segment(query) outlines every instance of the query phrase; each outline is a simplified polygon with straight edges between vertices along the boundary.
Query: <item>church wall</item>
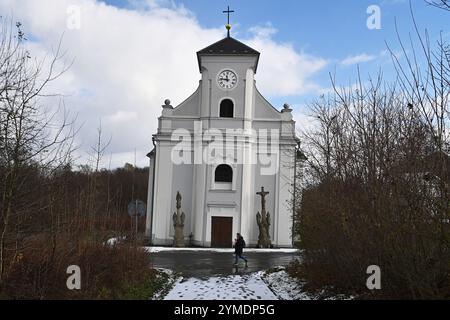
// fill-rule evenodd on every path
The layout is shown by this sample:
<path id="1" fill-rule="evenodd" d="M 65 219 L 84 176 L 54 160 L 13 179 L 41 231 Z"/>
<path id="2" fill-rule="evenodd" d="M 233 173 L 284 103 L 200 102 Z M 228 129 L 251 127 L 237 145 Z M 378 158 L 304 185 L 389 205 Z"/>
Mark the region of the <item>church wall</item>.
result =
<path id="1" fill-rule="evenodd" d="M 153 200 L 153 186 L 154 170 L 155 160 L 154 153 L 150 155 L 149 160 L 149 174 L 148 185 L 146 218 L 146 223 L 145 236 L 147 239 L 151 239 L 152 234 L 150 233 L 152 232 L 151 227 L 152 222 Z"/>
<path id="2" fill-rule="evenodd" d="M 172 198 L 171 215 L 176 211 L 176 199 L 175 199 L 177 191 L 179 191 L 182 197 L 181 204 L 181 210 L 185 213 L 185 217 L 184 234 L 186 240 L 189 240 L 189 235 L 192 230 L 192 196 L 193 188 L 192 190 L 193 178 L 193 165 L 187 164 L 182 164 L 180 165 L 173 165 L 173 169 L 172 184 L 173 184 L 171 198 Z M 175 228 L 171 227 L 170 232 L 170 237 L 174 237 L 174 229 Z"/>
<path id="3" fill-rule="evenodd" d="M 291 233 L 292 235 L 292 196 L 293 198 L 292 190 L 292 186 L 294 174 L 294 164 L 295 150 L 293 146 L 285 145 L 281 147 L 280 156 L 280 172 L 277 179 L 277 193 L 278 203 L 277 207 L 278 215 L 274 224 L 274 238 L 280 247 L 288 247 L 292 246 Z"/>
<path id="4" fill-rule="evenodd" d="M 172 122 L 172 126 L 174 130 L 178 128 L 187 129 L 185 130 L 192 131 L 193 133 L 194 127 L 194 123 L 195 119 L 174 119 Z"/>
<path id="5" fill-rule="evenodd" d="M 281 130 L 281 122 L 279 121 L 260 121 L 254 120 L 252 123 L 252 125 L 255 130 L 266 129 L 274 129 Z"/>
<path id="6" fill-rule="evenodd" d="M 153 206 L 153 210 L 152 233 L 153 243 L 157 245 L 170 245 L 172 241 L 169 236 L 171 226 L 170 221 L 171 213 L 172 175 L 172 171 L 173 167 L 171 161 L 166 159 L 171 159 L 171 148 L 170 144 L 164 143 L 157 144 L 156 153 L 155 187 L 155 194 Z"/>
<path id="7" fill-rule="evenodd" d="M 226 128 L 233 129 L 239 129 L 243 127 L 243 120 L 237 119 L 230 119 L 219 118 L 215 119 L 211 119 L 210 122 L 210 127 L 212 128 L 216 128 L 223 129 L 221 128 L 228 129 Z"/>
<path id="8" fill-rule="evenodd" d="M 205 218 L 205 208 L 204 201 L 205 197 L 206 179 L 206 167 L 202 165 L 198 164 L 193 166 L 193 183 L 191 188 L 193 189 L 192 200 L 192 230 L 194 237 L 194 244 L 198 246 L 207 246 L 204 242 Z"/>
<path id="9" fill-rule="evenodd" d="M 261 187 L 264 187 L 265 191 L 268 191 L 269 193 L 266 197 L 266 210 L 270 212 L 271 217 L 271 221 L 270 232 L 272 242 L 274 238 L 274 221 L 276 210 L 276 175 L 261 175 L 261 172 L 258 168 L 255 173 L 255 189 L 257 192 L 261 191 Z M 255 211 L 252 216 L 253 226 L 251 236 L 252 243 L 257 244 L 259 233 L 259 229 L 257 225 L 256 218 L 256 214 L 258 211 L 261 212 L 261 197 L 255 194 L 254 205 Z"/>

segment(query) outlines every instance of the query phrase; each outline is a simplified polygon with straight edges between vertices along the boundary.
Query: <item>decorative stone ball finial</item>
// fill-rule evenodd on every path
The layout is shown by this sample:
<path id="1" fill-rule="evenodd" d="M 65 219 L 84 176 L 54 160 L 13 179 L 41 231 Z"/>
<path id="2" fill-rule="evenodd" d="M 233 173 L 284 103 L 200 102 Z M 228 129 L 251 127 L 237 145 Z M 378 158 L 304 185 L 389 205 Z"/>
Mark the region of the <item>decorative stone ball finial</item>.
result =
<path id="1" fill-rule="evenodd" d="M 164 105 L 161 107 L 166 108 L 173 109 L 172 104 L 171 106 L 171 101 L 168 99 L 167 98 L 164 102 Z"/>
<path id="2" fill-rule="evenodd" d="M 283 106 L 283 110 L 280 112 L 291 112 L 292 110 L 289 104 L 285 103 Z"/>

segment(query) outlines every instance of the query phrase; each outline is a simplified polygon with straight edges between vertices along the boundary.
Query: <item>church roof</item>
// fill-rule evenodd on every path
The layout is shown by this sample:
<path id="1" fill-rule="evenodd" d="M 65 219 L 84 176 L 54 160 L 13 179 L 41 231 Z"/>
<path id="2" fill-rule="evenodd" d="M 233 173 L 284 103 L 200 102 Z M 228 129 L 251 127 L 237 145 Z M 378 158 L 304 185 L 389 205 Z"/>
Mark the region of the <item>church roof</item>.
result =
<path id="1" fill-rule="evenodd" d="M 260 53 L 252 48 L 237 40 L 231 37 L 227 37 L 197 52 L 197 54 L 202 55 L 206 55 L 211 54 L 215 55 L 220 54 L 226 54 L 249 55 L 259 55 Z"/>
<path id="2" fill-rule="evenodd" d="M 216 42 L 205 48 L 197 52 L 198 61 L 200 67 L 200 56 L 207 55 L 247 55 L 256 56 L 258 62 L 260 53 L 254 49 L 239 41 L 229 36 L 217 42 Z M 257 61 L 255 68 L 256 70 Z"/>

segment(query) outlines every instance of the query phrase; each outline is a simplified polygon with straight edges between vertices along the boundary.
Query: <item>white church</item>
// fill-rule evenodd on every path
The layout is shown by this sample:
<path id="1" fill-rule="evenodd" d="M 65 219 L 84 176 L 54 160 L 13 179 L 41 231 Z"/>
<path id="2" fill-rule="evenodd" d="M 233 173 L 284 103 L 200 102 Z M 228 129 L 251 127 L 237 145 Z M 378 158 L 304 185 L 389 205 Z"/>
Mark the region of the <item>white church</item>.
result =
<path id="1" fill-rule="evenodd" d="M 279 110 L 273 107 L 257 89 L 255 79 L 258 68 L 260 53 L 230 36 L 231 25 L 227 24 L 229 36 L 197 52 L 198 63 L 201 76 L 197 90 L 182 103 L 174 108 L 167 99 L 162 107 L 162 113 L 158 120 L 158 131 L 153 136 L 154 149 L 148 154 L 150 162 L 147 207 L 146 234 L 152 245 L 173 246 L 175 234 L 173 216 L 176 211 L 176 196 L 178 191 L 181 196 L 181 211 L 185 213 L 183 233 L 186 246 L 215 247 L 231 247 L 237 233 L 241 233 L 249 247 L 257 246 L 259 231 L 256 215 L 261 211 L 261 196 L 257 194 L 262 186 L 267 193 L 265 204 L 270 219 L 269 236 L 274 247 L 292 247 L 293 207 L 293 189 L 296 148 L 299 141 L 295 134 L 295 124 L 290 107 L 286 104 Z"/>

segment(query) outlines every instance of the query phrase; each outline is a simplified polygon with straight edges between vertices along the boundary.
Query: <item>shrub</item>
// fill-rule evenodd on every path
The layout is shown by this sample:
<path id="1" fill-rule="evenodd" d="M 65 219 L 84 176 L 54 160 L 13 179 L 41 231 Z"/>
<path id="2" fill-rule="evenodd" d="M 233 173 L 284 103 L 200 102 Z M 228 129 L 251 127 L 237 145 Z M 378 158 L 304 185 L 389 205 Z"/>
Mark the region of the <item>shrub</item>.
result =
<path id="1" fill-rule="evenodd" d="M 105 246 L 101 244 L 83 243 L 77 245 L 68 240 L 59 242 L 53 250 L 46 240 L 40 239 L 29 243 L 28 249 L 21 252 L 7 274 L 0 291 L 1 297 L 9 299 L 150 299 L 154 294 L 162 289 L 167 281 L 167 276 L 161 276 L 156 270 L 149 268 L 149 254 L 140 248 L 129 245 Z M 68 265 L 78 265 L 81 270 L 81 290 L 67 290 L 66 281 L 69 276 L 66 272 Z"/>

